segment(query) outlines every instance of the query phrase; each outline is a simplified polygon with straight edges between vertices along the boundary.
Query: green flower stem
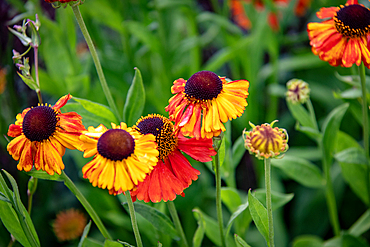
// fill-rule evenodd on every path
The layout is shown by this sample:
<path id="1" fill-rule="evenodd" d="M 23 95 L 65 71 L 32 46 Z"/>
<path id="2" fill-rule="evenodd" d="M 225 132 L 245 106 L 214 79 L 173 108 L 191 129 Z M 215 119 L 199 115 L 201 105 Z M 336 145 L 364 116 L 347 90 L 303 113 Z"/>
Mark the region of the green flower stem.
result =
<path id="1" fill-rule="evenodd" d="M 29 181 L 27 195 L 28 193 L 28 208 L 27 210 L 29 215 L 31 215 L 32 205 L 33 200 L 33 196 L 37 188 L 38 180 L 38 178 L 32 177 L 31 177 Z M 30 183 L 31 181 L 32 185 L 30 187 Z"/>
<path id="2" fill-rule="evenodd" d="M 274 247 L 274 236 L 273 219 L 272 210 L 271 191 L 271 161 L 272 160 L 264 158 L 265 173 L 265 177 L 266 197 L 266 204 L 268 216 L 268 231 L 269 243 L 269 247 Z"/>
<path id="3" fill-rule="evenodd" d="M 369 174 L 370 173 L 369 152 L 369 132 L 368 113 L 367 96 L 365 67 L 363 63 L 359 66 L 359 72 L 361 84 L 362 94 L 362 100 L 363 130 L 363 143 L 366 157 L 368 161 L 367 166 L 367 174 Z M 368 192 L 369 202 L 370 204 L 370 185 L 369 176 L 366 176 L 367 188 Z"/>
<path id="4" fill-rule="evenodd" d="M 66 175 L 64 171 L 63 170 L 60 176 L 60 177 L 64 182 L 64 183 L 76 197 L 80 202 L 88 213 L 94 222 L 97 226 L 99 230 L 106 239 L 108 239 L 112 240 L 112 238 L 109 233 L 106 229 L 101 220 L 93 208 L 83 195 L 75 185 L 71 179 Z"/>
<path id="5" fill-rule="evenodd" d="M 79 5 L 71 5 L 74 14 L 76 18 L 82 33 L 85 39 L 94 62 L 98 75 L 102 88 L 107 100 L 110 107 L 113 111 L 118 121 L 121 121 L 121 118 L 113 99 L 105 78 L 100 62 L 99 58 L 94 45 L 83 20 L 81 13 L 79 9 Z"/>
<path id="6" fill-rule="evenodd" d="M 183 230 L 181 223 L 179 219 L 175 205 L 173 201 L 168 201 L 167 204 L 168 208 L 175 226 L 177 231 L 181 238 L 181 246 L 186 247 L 188 247 L 189 246 L 187 242 L 186 237 Z"/>
<path id="7" fill-rule="evenodd" d="M 35 70 L 36 82 L 38 89 L 37 87 L 36 91 L 40 105 L 41 104 L 43 103 L 40 89 L 39 77 L 38 70 L 38 48 L 36 45 L 34 48 L 33 46 L 34 52 L 34 58 Z"/>
<path id="8" fill-rule="evenodd" d="M 221 183 L 220 166 L 219 155 L 217 151 L 217 154 L 214 156 L 212 161 L 213 161 L 215 171 L 216 187 L 216 203 L 217 217 L 219 225 L 219 230 L 221 242 L 221 246 L 224 247 L 226 246 L 225 241 L 224 231 L 223 224 L 222 208 L 221 195 Z"/>
<path id="9" fill-rule="evenodd" d="M 137 223 L 136 216 L 134 209 L 134 207 L 131 196 L 129 191 L 126 191 L 125 194 L 128 205 L 131 221 L 135 237 L 137 246 L 140 247 L 142 247 L 143 246 Z"/>

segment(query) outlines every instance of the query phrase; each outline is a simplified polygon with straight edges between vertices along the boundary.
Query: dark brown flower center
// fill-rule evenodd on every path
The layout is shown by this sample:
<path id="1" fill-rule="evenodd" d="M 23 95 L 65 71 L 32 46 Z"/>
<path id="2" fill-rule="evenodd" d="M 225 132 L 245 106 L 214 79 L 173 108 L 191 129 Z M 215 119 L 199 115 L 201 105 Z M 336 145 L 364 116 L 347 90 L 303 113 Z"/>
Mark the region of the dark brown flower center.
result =
<path id="1" fill-rule="evenodd" d="M 99 154 L 104 157 L 113 161 L 122 160 L 129 157 L 134 151 L 135 147 L 135 142 L 133 138 L 127 131 L 120 129 L 111 129 L 102 134 L 98 141 L 97 148 Z"/>
<path id="2" fill-rule="evenodd" d="M 204 100 L 202 101 L 210 100 L 217 97 L 223 88 L 221 79 L 214 73 L 210 71 L 201 71 L 192 75 L 187 81 L 185 85 L 185 93 L 188 97 L 192 97 L 198 100 Z"/>
<path id="3" fill-rule="evenodd" d="M 153 134 L 156 138 L 156 142 L 158 146 L 159 155 L 159 159 L 164 160 L 177 146 L 177 138 L 175 137 L 173 124 L 169 119 L 162 116 L 158 114 L 151 114 L 146 117 L 143 117 L 137 122 L 136 127 L 141 134 Z"/>
<path id="4" fill-rule="evenodd" d="M 29 110 L 24 117 L 22 127 L 24 135 L 31 141 L 36 141 L 40 142 L 47 139 L 52 136 L 55 131 L 58 124 L 59 118 L 56 116 L 58 115 L 54 109 L 48 106 L 38 106 Z"/>
<path id="5" fill-rule="evenodd" d="M 353 5 L 343 6 L 336 14 L 333 19 L 334 19 L 336 29 L 344 36 L 350 37 L 352 38 L 365 36 L 370 30 L 370 10 L 363 6 L 356 4 Z"/>

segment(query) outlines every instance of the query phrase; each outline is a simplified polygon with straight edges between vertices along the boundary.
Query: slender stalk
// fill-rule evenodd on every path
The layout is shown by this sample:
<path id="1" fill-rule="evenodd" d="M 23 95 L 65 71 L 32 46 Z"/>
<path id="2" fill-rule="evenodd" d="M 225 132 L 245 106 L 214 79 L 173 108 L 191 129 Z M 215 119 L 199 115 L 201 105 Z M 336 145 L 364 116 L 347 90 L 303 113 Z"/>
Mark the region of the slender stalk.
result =
<path id="1" fill-rule="evenodd" d="M 168 201 L 167 204 L 168 208 L 177 231 L 181 238 L 181 246 L 186 247 L 188 247 L 189 246 L 187 242 L 186 237 L 183 230 L 180 220 L 178 216 L 177 211 L 175 205 L 173 201 Z"/>
<path id="2" fill-rule="evenodd" d="M 40 88 L 39 76 L 38 69 L 38 47 L 36 46 L 34 47 L 33 48 L 34 52 L 34 56 L 35 72 L 36 82 L 38 89 L 36 89 L 36 91 L 38 98 L 40 104 L 44 103 L 42 102 L 42 98 Z"/>
<path id="3" fill-rule="evenodd" d="M 362 100 L 363 130 L 363 143 L 366 157 L 368 161 L 367 166 L 367 174 L 370 174 L 369 152 L 369 131 L 368 114 L 367 95 L 366 97 L 367 92 L 366 87 L 366 80 L 365 67 L 363 63 L 359 66 L 359 72 L 361 84 L 362 94 Z M 370 185 L 369 176 L 366 176 L 367 189 L 368 191 L 369 203 L 370 205 Z"/>
<path id="4" fill-rule="evenodd" d="M 7 247 L 12 247 L 16 241 L 14 237 L 13 236 L 12 234 L 11 237 L 11 238 L 9 243 Z"/>
<path id="5" fill-rule="evenodd" d="M 90 36 L 82 17 L 81 13 L 79 9 L 79 5 L 71 5 L 72 9 L 77 21 L 81 31 L 85 39 L 94 62 L 97 72 L 102 88 L 107 100 L 109 105 L 116 117 L 118 121 L 122 121 L 119 113 L 115 104 L 109 88 L 106 81 L 101 65 L 97 52 Z"/>
<path id="6" fill-rule="evenodd" d="M 29 181 L 28 192 L 27 190 L 28 198 L 28 208 L 27 210 L 29 215 L 31 215 L 32 205 L 33 200 L 33 196 L 37 188 L 38 180 L 38 178 L 32 177 L 31 177 Z M 33 184 L 30 184 L 31 183 Z"/>
<path id="7" fill-rule="evenodd" d="M 330 174 L 330 164 L 327 157 L 323 157 L 323 169 L 326 182 L 326 197 L 328 208 L 329 213 L 329 217 L 335 236 L 339 236 L 340 234 L 340 228 L 338 215 L 336 203 L 333 186 Z M 321 151 L 322 149 L 325 154 L 324 149 L 322 143 L 321 146 Z"/>
<path id="8" fill-rule="evenodd" d="M 216 188 L 216 204 L 217 216 L 219 227 L 219 232 L 221 240 L 221 246 L 224 247 L 226 246 L 225 241 L 224 231 L 223 226 L 222 205 L 221 198 L 221 181 L 220 168 L 219 155 L 217 151 L 217 154 L 213 157 L 213 161 L 215 170 Z"/>
<path id="9" fill-rule="evenodd" d="M 64 183 L 76 197 L 80 202 L 88 213 L 97 226 L 99 230 L 106 239 L 108 239 L 112 240 L 112 238 L 109 233 L 106 229 L 101 220 L 97 214 L 94 209 L 79 190 L 75 185 L 71 179 L 66 175 L 64 171 L 62 171 L 62 173 L 60 177 L 64 182 Z"/>
<path id="10" fill-rule="evenodd" d="M 265 172 L 265 177 L 266 197 L 266 204 L 268 216 L 268 231 L 269 243 L 269 247 L 274 247 L 274 236 L 273 219 L 272 210 L 271 191 L 271 161 L 272 160 L 264 158 Z"/>
<path id="11" fill-rule="evenodd" d="M 131 221 L 135 237 L 137 246 L 140 247 L 142 247 L 143 246 L 137 223 L 136 216 L 134 209 L 134 207 L 131 196 L 129 191 L 126 191 L 125 194 L 129 209 Z"/>

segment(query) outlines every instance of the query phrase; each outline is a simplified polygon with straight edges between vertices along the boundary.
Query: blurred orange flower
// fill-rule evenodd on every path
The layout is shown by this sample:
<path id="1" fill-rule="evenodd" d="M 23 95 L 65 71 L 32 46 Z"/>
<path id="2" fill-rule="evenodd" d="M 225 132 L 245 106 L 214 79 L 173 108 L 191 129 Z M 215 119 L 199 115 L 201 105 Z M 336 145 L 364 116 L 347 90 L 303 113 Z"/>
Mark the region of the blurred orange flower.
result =
<path id="1" fill-rule="evenodd" d="M 53 226 L 53 230 L 57 238 L 60 242 L 75 239 L 81 236 L 87 222 L 85 215 L 78 210 L 74 209 L 68 209 L 70 210 L 63 211 L 58 213 L 55 220 L 52 225 Z"/>

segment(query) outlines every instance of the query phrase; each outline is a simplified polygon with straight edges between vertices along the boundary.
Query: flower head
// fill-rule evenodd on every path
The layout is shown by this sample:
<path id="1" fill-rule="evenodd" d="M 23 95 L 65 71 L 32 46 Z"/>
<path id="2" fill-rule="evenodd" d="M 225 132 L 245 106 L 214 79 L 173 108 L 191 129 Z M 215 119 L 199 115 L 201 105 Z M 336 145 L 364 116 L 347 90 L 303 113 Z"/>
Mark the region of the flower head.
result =
<path id="1" fill-rule="evenodd" d="M 182 134 L 175 130 L 172 122 L 166 117 L 156 114 L 151 114 L 147 116 L 140 118 L 134 127 L 142 134 L 150 133 L 155 135 L 158 146 L 159 154 L 158 164 L 154 168 L 152 172 L 147 176 L 143 182 L 139 182 L 138 187 L 131 192 L 131 196 L 135 199 L 143 200 L 147 202 L 151 201 L 154 202 L 174 200 L 178 194 L 184 195 L 183 192 L 191 183 L 197 179 L 200 172 L 193 168 L 181 151 L 186 153 L 196 160 L 203 162 L 212 160 L 211 156 L 216 154 L 212 147 L 212 139 L 205 139 L 185 138 Z"/>
<path id="2" fill-rule="evenodd" d="M 100 124 L 97 128 L 91 127 L 80 136 L 82 143 L 80 148 L 84 153 L 84 157 L 89 157 L 94 156 L 93 160 L 86 164 L 82 170 L 84 178 L 88 178 L 93 186 L 97 186 L 104 189 L 107 188 L 111 194 L 117 194 L 128 190 L 132 190 L 137 184 L 143 180 L 156 164 L 158 160 L 157 158 L 158 154 L 157 147 L 154 136 L 150 134 L 146 135 L 142 135 L 134 129 L 128 128 L 124 122 L 117 126 L 112 123 L 112 129 L 108 129 L 104 126 Z"/>
<path id="3" fill-rule="evenodd" d="M 344 6 L 337 7 L 321 8 L 317 15 L 321 19 L 327 19 L 320 23 L 308 23 L 307 29 L 313 53 L 323 60 L 329 62 L 330 65 L 335 66 L 339 66 L 350 67 L 354 64 L 359 65 L 362 61 L 368 69 L 370 66 L 370 53 L 368 48 L 370 36 L 369 34 L 370 28 L 370 10 L 362 5 L 358 4 L 358 0 L 348 0 Z"/>
<path id="4" fill-rule="evenodd" d="M 175 121 L 175 127 L 180 128 L 183 134 L 191 137 L 202 138 L 209 138 L 220 135 L 221 132 L 226 130 L 223 123 L 241 116 L 247 104 L 246 99 L 248 95 L 249 82 L 247 80 L 227 81 L 225 77 L 220 77 L 210 71 L 201 71 L 192 75 L 188 80 L 181 79 L 175 80 L 171 90 L 174 95 L 169 101 L 169 105 L 166 108 L 170 115 L 169 119 Z"/>
<path id="5" fill-rule="evenodd" d="M 296 79 L 292 79 L 288 81 L 286 85 L 288 90 L 286 93 L 286 99 L 294 104 L 298 103 L 303 104 L 309 99 L 310 89 L 307 83 L 302 80 Z"/>
<path id="6" fill-rule="evenodd" d="M 52 225 L 53 226 L 53 230 L 58 240 L 62 242 L 63 241 L 72 240 L 77 238 L 82 235 L 84 229 L 87 222 L 85 215 L 78 210 L 74 209 L 68 209 L 70 210 L 63 211 L 58 213 L 55 220 Z"/>
<path id="7" fill-rule="evenodd" d="M 63 107 L 72 96 L 67 95 L 60 98 L 54 106 L 45 104 L 23 110 L 23 112 L 17 115 L 15 124 L 10 124 L 7 136 L 16 137 L 8 144 L 7 149 L 14 159 L 19 161 L 17 168 L 20 170 L 30 171 L 33 166 L 38 170 L 43 170 L 52 176 L 56 171 L 59 175 L 64 168 L 62 157 L 65 152 L 65 148 L 75 149 L 80 145 L 79 136 L 85 129 L 81 121 L 81 116 L 74 112 L 61 113 L 60 108 Z"/>
<path id="8" fill-rule="evenodd" d="M 274 123 L 278 121 L 276 120 L 269 124 L 266 123 L 259 126 L 256 126 L 251 123 L 250 124 L 253 130 L 249 131 L 244 130 L 243 135 L 245 142 L 245 148 L 249 150 L 250 153 L 255 155 L 258 158 L 273 158 L 288 150 L 288 144 L 287 146 L 288 139 L 288 135 L 285 129 L 280 129 L 277 127 L 273 127 Z"/>

